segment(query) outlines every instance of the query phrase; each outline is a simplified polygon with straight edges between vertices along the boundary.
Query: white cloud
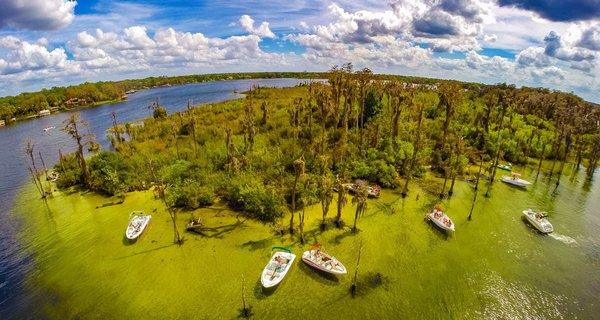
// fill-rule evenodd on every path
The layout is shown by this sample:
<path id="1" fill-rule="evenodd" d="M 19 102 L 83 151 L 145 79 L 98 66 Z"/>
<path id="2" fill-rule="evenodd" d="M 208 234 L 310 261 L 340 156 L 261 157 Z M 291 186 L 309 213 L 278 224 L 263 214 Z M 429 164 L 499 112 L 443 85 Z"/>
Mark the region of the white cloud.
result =
<path id="1" fill-rule="evenodd" d="M 559 79 L 561 80 L 565 78 L 565 72 L 561 69 L 555 66 L 552 66 L 541 69 L 532 69 L 531 71 L 531 75 L 535 78 L 541 78 L 544 82 L 551 81 Z"/>
<path id="2" fill-rule="evenodd" d="M 77 3 L 76 1 L 60 0 L 3 0 L 0 4 L 1 5 L 0 14 L 0 27 L 9 26 L 15 28 L 37 30 L 52 30 L 62 28 L 70 24 L 74 18 L 74 9 Z"/>
<path id="3" fill-rule="evenodd" d="M 302 15 L 276 18 L 272 12 L 264 12 L 265 19 L 272 22 L 282 34 L 277 44 L 283 50 L 303 53 L 275 53 L 262 51 L 262 39 L 276 37 L 267 21 L 257 24 L 252 17 L 262 13 L 256 10 L 243 10 L 251 15 L 229 16 L 224 23 L 234 20 L 246 33 L 242 35 L 215 37 L 228 32 L 212 29 L 190 32 L 180 30 L 197 30 L 205 24 L 178 23 L 179 27 L 171 27 L 172 21 L 151 18 L 160 17 L 161 7 L 134 5 L 131 10 L 107 9 L 106 14 L 80 15 L 69 28 L 35 36 L 3 37 L 0 52 L 0 82 L 20 88 L 31 83 L 54 85 L 66 84 L 64 78 L 94 81 L 136 76 L 227 71 L 292 70 L 325 70 L 336 63 L 353 62 L 356 67 L 370 67 L 376 72 L 427 76 L 490 83 L 506 82 L 531 86 L 548 86 L 553 88 L 584 93 L 593 100 L 600 101 L 599 69 L 596 65 L 599 55 L 600 26 L 596 20 L 576 23 L 550 22 L 522 9 L 498 7 L 494 0 L 429 0 L 378 2 L 356 2 L 342 0 L 325 7 L 321 1 L 314 10 L 301 1 L 286 4 L 278 13 L 300 10 Z M 500 56 L 488 57 L 489 52 L 498 52 Z M 291 42 L 296 46 L 290 51 L 287 42 Z M 556 33 L 543 42 L 553 29 Z M 484 48 L 509 50 L 480 50 Z M 455 52 L 450 55 L 438 52 Z"/>
<path id="4" fill-rule="evenodd" d="M 546 67 L 550 65 L 550 58 L 544 53 L 545 49 L 542 47 L 529 47 L 519 53 L 516 57 L 516 61 L 519 65 L 524 66 L 535 66 L 539 68 Z"/>
<path id="5" fill-rule="evenodd" d="M 0 59 L 1 62 L 0 75 L 14 74 L 26 71 L 47 69 L 50 70 L 63 70 L 67 68 L 69 63 L 64 48 L 58 48 L 50 50 L 40 44 L 23 41 L 11 36 L 0 38 L 0 46 L 10 50 L 5 59 Z"/>
<path id="6" fill-rule="evenodd" d="M 271 31 L 269 27 L 269 23 L 265 21 L 260 24 L 256 29 L 254 26 L 254 20 L 248 15 L 242 15 L 239 20 L 240 25 L 249 33 L 256 35 L 262 38 L 276 38 L 275 34 Z"/>
<path id="7" fill-rule="evenodd" d="M 498 36 L 495 34 L 486 34 L 485 36 L 484 34 L 483 40 L 488 43 L 492 43 L 497 41 L 496 40 L 498 39 Z"/>

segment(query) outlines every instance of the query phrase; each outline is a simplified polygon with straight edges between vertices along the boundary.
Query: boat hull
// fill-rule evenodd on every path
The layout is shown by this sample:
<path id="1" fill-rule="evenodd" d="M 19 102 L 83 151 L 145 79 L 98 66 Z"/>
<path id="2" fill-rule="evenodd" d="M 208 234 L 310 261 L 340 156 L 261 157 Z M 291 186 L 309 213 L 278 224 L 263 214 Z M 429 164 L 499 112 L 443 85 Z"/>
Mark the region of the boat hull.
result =
<path id="1" fill-rule="evenodd" d="M 549 221 L 545 218 L 543 218 L 539 220 L 535 218 L 535 214 L 536 213 L 531 210 L 523 210 L 523 215 L 528 222 L 539 231 L 543 233 L 552 233 L 553 231 L 553 227 Z"/>
<path id="2" fill-rule="evenodd" d="M 323 252 L 318 252 L 323 258 L 328 259 L 327 262 L 321 264 L 317 258 L 316 259 L 317 250 L 308 250 L 303 253 L 302 257 L 302 261 L 308 265 L 318 270 L 326 273 L 338 275 L 342 275 L 347 273 L 347 269 L 343 264 L 333 257 Z"/>
<path id="3" fill-rule="evenodd" d="M 511 185 L 519 187 L 524 188 L 531 184 L 531 183 L 525 180 L 521 179 L 514 179 L 510 177 L 506 176 L 503 176 L 502 179 L 503 182 Z"/>
<path id="4" fill-rule="evenodd" d="M 269 261 L 263 270 L 261 277 L 261 283 L 264 288 L 271 288 L 277 286 L 284 278 L 291 267 L 294 261 L 296 256 L 294 254 L 286 252 L 279 251 L 274 253 Z M 286 260 L 285 264 L 280 263 L 275 259 L 284 259 Z"/>
<path id="5" fill-rule="evenodd" d="M 427 216 L 428 220 L 429 220 L 439 228 L 445 231 L 449 231 L 451 232 L 455 231 L 455 226 L 453 222 L 446 214 L 442 214 L 442 217 L 438 219 L 439 218 L 436 218 L 433 212 L 430 212 Z M 443 221 L 444 217 L 450 221 L 450 226 L 446 225 Z"/>
<path id="6" fill-rule="evenodd" d="M 134 240 L 138 238 L 143 232 L 147 226 L 151 218 L 151 215 L 137 215 L 132 217 L 129 223 L 125 233 L 127 239 Z"/>

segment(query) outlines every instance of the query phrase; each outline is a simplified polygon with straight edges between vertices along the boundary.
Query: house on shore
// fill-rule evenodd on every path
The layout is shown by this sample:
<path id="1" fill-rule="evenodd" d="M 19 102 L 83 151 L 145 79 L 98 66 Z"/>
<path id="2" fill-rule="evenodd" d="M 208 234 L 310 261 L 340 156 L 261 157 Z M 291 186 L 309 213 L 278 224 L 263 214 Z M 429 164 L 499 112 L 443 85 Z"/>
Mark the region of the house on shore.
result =
<path id="1" fill-rule="evenodd" d="M 0 120 L 0 127 L 3 126 L 5 126 L 6 122 L 5 124 L 5 120 Z"/>
<path id="2" fill-rule="evenodd" d="M 51 114 L 50 110 L 46 109 L 39 111 L 38 114 L 40 116 L 46 116 Z"/>

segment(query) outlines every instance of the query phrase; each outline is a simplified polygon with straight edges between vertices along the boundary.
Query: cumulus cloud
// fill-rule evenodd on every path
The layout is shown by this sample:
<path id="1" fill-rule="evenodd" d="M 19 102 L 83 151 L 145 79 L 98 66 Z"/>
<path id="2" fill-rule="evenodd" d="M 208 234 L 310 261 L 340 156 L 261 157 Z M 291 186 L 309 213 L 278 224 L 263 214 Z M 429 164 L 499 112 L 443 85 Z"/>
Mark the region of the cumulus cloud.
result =
<path id="1" fill-rule="evenodd" d="M 427 44 L 433 51 L 466 51 L 481 48 L 477 39 L 482 37 L 482 25 L 488 12 L 484 5 L 478 0 L 420 0 L 418 1 L 392 1 L 388 10 L 379 11 L 363 10 L 351 12 L 334 3 L 328 7 L 329 17 L 332 21 L 328 24 L 315 25 L 312 29 L 304 28 L 304 33 L 290 35 L 287 39 L 312 47 L 338 49 L 344 46 L 376 44 L 382 39 L 393 38 L 400 42 L 420 43 Z"/>
<path id="2" fill-rule="evenodd" d="M 0 60 L 0 75 L 14 74 L 26 71 L 32 71 L 46 69 L 56 71 L 66 69 L 68 66 L 67 56 L 63 48 L 58 48 L 50 50 L 42 45 L 21 40 L 11 36 L 0 38 L 0 46 L 9 50 L 7 57 Z"/>
<path id="3" fill-rule="evenodd" d="M 531 74 L 534 78 L 543 79 L 543 81 L 560 79 L 561 80 L 565 79 L 565 74 L 563 70 L 558 67 L 554 66 L 550 66 L 542 69 L 531 69 Z"/>
<path id="4" fill-rule="evenodd" d="M 3 0 L 1 3 L 0 18 L 0 27 L 8 26 L 21 29 L 42 30 L 53 30 L 62 28 L 70 24 L 74 18 L 74 9 L 77 3 L 76 1 L 64 0 Z"/>
<path id="5" fill-rule="evenodd" d="M 483 40 L 488 43 L 495 43 L 498 38 L 499 37 L 495 34 L 486 34 L 485 36 L 484 34 Z"/>
<path id="6" fill-rule="evenodd" d="M 285 48 L 287 40 L 302 49 L 287 53 L 264 52 L 261 48 L 262 39 L 275 37 L 268 22 L 257 23 L 250 15 L 241 15 L 231 26 L 241 26 L 246 34 L 236 36 L 212 37 L 200 32 L 186 32 L 169 26 L 159 27 L 162 23 L 143 25 L 134 21 L 146 21 L 148 16 L 118 23 L 96 24 L 91 28 L 83 28 L 75 23 L 78 33 L 71 36 L 61 33 L 65 38 L 35 39 L 25 33 L 22 40 L 14 37 L 0 37 L 0 81 L 22 88 L 29 83 L 52 85 L 65 84 L 64 78 L 84 80 L 117 79 L 127 75 L 143 76 L 189 72 L 249 71 L 264 70 L 324 70 L 335 64 L 351 61 L 358 67 L 371 67 L 376 72 L 410 74 L 490 83 L 509 82 L 522 85 L 545 86 L 567 90 L 586 84 L 598 88 L 599 68 L 595 66 L 600 54 L 600 27 L 596 21 L 572 23 L 552 22 L 537 18 L 528 11 L 511 7 L 498 7 L 496 0 L 389 0 L 392 2 L 368 6 L 346 1 L 330 4 L 318 17 L 305 15 L 290 21 L 291 32 L 281 36 L 277 44 Z M 507 58 L 503 53 L 519 52 L 514 58 Z M 267 15 L 268 20 L 281 25 L 281 21 Z M 588 95 L 600 98 L 595 90 L 588 90 Z M 455 51 L 457 55 L 443 55 L 438 52 Z M 491 56 L 490 52 L 499 52 L 503 57 Z M 481 50 L 483 46 L 498 50 Z M 55 44 L 67 42 L 62 48 Z M 47 33 L 48 38 L 57 33 Z"/>
<path id="7" fill-rule="evenodd" d="M 583 31 L 581 38 L 578 42 L 577 45 L 581 47 L 596 51 L 600 51 L 600 24 L 596 24 Z"/>
<path id="8" fill-rule="evenodd" d="M 551 31 L 544 39 L 545 45 L 546 43 L 545 50 L 546 55 L 565 61 L 575 61 L 577 62 L 585 60 L 590 61 L 595 59 L 595 54 L 587 49 L 583 48 L 568 46 L 563 42 L 560 35 L 553 31 Z"/>
<path id="9" fill-rule="evenodd" d="M 498 3 L 502 6 L 510 6 L 533 11 L 543 18 L 554 21 L 575 21 L 597 19 L 600 17 L 600 3 L 596 0 L 539 0 L 535 1 L 521 0 L 499 0 Z"/>
<path id="10" fill-rule="evenodd" d="M 439 1 L 424 2 L 425 6 L 422 15 L 417 11 L 412 24 L 415 35 L 426 37 L 432 37 L 471 36 L 478 35 L 481 31 L 481 25 L 483 21 L 484 9 L 482 5 L 477 1 L 473 0 L 443 0 Z"/>
<path id="11" fill-rule="evenodd" d="M 550 65 L 550 59 L 545 52 L 545 48 L 539 47 L 529 47 L 519 53 L 516 57 L 516 62 L 521 66 L 534 66 L 539 68 L 546 67 Z"/>
<path id="12" fill-rule="evenodd" d="M 262 38 L 276 38 L 275 34 L 271 31 L 269 27 L 269 23 L 265 21 L 260 24 L 256 29 L 254 26 L 254 20 L 248 15 L 242 15 L 239 20 L 240 25 L 245 29 L 248 33 L 256 35 Z"/>

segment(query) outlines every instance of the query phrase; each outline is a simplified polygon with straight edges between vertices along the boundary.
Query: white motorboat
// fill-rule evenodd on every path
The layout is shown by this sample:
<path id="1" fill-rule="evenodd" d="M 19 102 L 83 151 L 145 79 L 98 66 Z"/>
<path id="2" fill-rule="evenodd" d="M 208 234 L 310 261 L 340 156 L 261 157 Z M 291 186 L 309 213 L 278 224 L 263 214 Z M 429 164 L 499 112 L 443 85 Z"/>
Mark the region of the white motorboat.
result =
<path id="1" fill-rule="evenodd" d="M 497 167 L 502 170 L 509 171 L 513 170 L 512 169 L 512 164 L 508 163 L 509 164 L 498 164 L 498 166 Z"/>
<path id="2" fill-rule="evenodd" d="M 307 250 L 302 254 L 302 259 L 305 263 L 314 268 L 322 271 L 328 273 L 341 275 L 347 273 L 346 267 L 334 257 L 326 253 L 319 250 Z"/>
<path id="3" fill-rule="evenodd" d="M 145 215 L 141 212 L 133 212 L 129 215 L 131 216 L 130 221 L 126 230 L 126 235 L 127 239 L 132 240 L 136 239 L 140 236 L 147 226 L 151 218 L 151 215 Z"/>
<path id="4" fill-rule="evenodd" d="M 448 231 L 455 231 L 455 226 L 452 220 L 441 210 L 437 208 L 434 208 L 431 212 L 427 214 L 427 218 L 435 224 L 435 225 L 443 230 Z"/>
<path id="5" fill-rule="evenodd" d="M 44 132 L 49 132 L 51 130 L 55 129 L 55 126 L 50 126 L 43 129 Z"/>
<path id="6" fill-rule="evenodd" d="M 274 247 L 274 249 L 282 250 L 274 252 L 271 258 L 263 270 L 261 276 L 261 283 L 264 288 L 270 288 L 275 286 L 281 282 L 291 267 L 294 261 L 296 256 L 288 249 L 283 247 Z"/>
<path id="7" fill-rule="evenodd" d="M 509 184 L 520 187 L 525 187 L 531 184 L 529 181 L 524 180 L 520 178 L 521 175 L 517 173 L 513 173 L 509 176 L 503 176 L 501 180 L 506 183 Z"/>
<path id="8" fill-rule="evenodd" d="M 354 183 L 346 183 L 342 184 L 342 186 L 352 193 L 356 193 L 360 184 L 367 184 L 367 182 L 363 180 L 356 180 L 356 182 Z M 377 198 L 380 196 L 381 188 L 377 185 L 367 185 L 367 193 L 368 197 Z"/>
<path id="9" fill-rule="evenodd" d="M 524 216 L 529 222 L 531 224 L 537 229 L 541 232 L 545 233 L 549 233 L 553 232 L 553 228 L 552 224 L 548 220 L 546 214 L 543 212 L 536 212 L 531 209 L 528 209 L 523 211 Z"/>

